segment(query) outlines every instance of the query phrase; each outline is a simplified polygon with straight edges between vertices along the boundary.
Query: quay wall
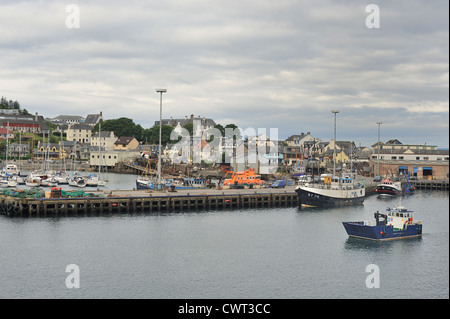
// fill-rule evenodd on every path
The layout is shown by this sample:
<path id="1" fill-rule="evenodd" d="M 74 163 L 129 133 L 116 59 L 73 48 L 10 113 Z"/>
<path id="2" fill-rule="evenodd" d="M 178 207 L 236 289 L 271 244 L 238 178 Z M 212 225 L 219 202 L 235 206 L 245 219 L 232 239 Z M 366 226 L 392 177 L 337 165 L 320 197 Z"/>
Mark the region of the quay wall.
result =
<path id="1" fill-rule="evenodd" d="M 294 185 L 285 189 L 221 190 L 186 190 L 172 193 L 168 192 L 163 193 L 157 192 L 133 190 L 96 191 L 92 192 L 96 195 L 102 195 L 103 197 L 53 198 L 28 198 L 0 197 L 0 214 L 13 217 L 82 216 L 93 216 L 101 214 L 122 213 L 173 212 L 182 212 L 206 210 L 227 209 L 261 208 L 280 207 L 295 207 L 299 205 L 298 197 Z M 416 189 L 431 190 L 449 190 L 449 180 L 439 181 L 431 181 L 416 181 L 412 183 Z M 371 183 L 366 186 L 366 197 L 374 194 L 376 184 Z"/>
<path id="2" fill-rule="evenodd" d="M 156 196 L 136 196 L 102 197 L 58 198 L 15 198 L 9 197 L 0 199 L 0 212 L 8 216 L 26 217 L 73 216 L 94 216 L 99 214 L 118 213 L 136 213 L 159 212 L 167 211 L 174 212 L 179 212 L 220 209 L 233 209 L 275 207 L 289 207 L 298 206 L 298 195 L 294 192 L 278 193 L 247 193 L 212 194 Z"/>

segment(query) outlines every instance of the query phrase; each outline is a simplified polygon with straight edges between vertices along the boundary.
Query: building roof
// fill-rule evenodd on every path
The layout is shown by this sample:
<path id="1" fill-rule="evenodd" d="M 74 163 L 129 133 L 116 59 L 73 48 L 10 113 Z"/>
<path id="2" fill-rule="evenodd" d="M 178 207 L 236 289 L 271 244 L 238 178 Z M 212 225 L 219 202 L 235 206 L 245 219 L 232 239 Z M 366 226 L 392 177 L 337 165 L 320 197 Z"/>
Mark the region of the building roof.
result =
<path id="1" fill-rule="evenodd" d="M 79 124 L 75 124 L 70 127 L 70 129 L 77 130 L 91 130 L 94 128 L 91 126 L 86 124 L 82 124 L 83 123 Z"/>
<path id="2" fill-rule="evenodd" d="M 0 127 L 0 134 L 2 135 L 6 135 L 8 132 L 8 134 L 12 134 L 15 132 L 11 130 L 9 130 L 6 128 Z"/>
<path id="3" fill-rule="evenodd" d="M 162 125 L 169 125 L 173 127 L 177 126 L 178 123 L 180 123 L 180 126 L 184 126 L 189 123 L 193 123 L 194 120 L 200 120 L 202 121 L 202 125 L 212 126 L 216 125 L 215 121 L 209 118 L 202 117 L 198 116 L 199 117 L 194 117 L 194 115 L 189 116 L 191 117 L 185 116 L 185 118 L 183 119 L 176 119 L 172 118 L 168 119 L 161 119 Z M 159 121 L 155 121 L 155 125 L 159 125 Z"/>
<path id="4" fill-rule="evenodd" d="M 355 149 L 356 147 L 355 143 L 352 141 L 336 141 L 336 146 L 337 144 L 340 148 L 347 149 Z"/>
<path id="5" fill-rule="evenodd" d="M 11 124 L 15 124 L 15 126 L 18 126 L 18 124 L 25 124 L 30 125 L 28 124 L 39 125 L 40 131 L 45 131 L 49 130 L 49 128 L 47 122 L 45 121 L 43 116 L 40 116 L 36 113 L 35 115 L 9 114 L 1 114 L 0 117 L 0 125 L 7 126 L 7 123 Z"/>
<path id="6" fill-rule="evenodd" d="M 58 115 L 58 116 L 52 119 L 49 120 L 54 121 L 64 121 L 62 122 L 70 121 L 74 121 L 83 122 L 85 118 L 81 116 L 75 115 Z"/>
<path id="7" fill-rule="evenodd" d="M 399 140 L 395 139 L 392 139 L 388 141 L 387 140 L 386 144 L 395 144 L 399 145 L 402 144 Z"/>
<path id="8" fill-rule="evenodd" d="M 300 135 L 296 134 L 295 135 L 291 135 L 290 137 L 285 140 L 288 141 L 299 141 L 306 137 L 306 136 L 310 135 L 310 132 L 306 132 L 308 133 L 306 134 L 305 135 L 303 131 Z"/>
<path id="9" fill-rule="evenodd" d="M 136 138 L 133 137 L 121 137 L 113 144 L 118 145 L 127 145 L 134 139 Z"/>
<path id="10" fill-rule="evenodd" d="M 102 112 L 98 113 L 100 114 L 89 114 L 84 121 L 84 123 L 90 125 L 94 125 L 98 123 L 102 118 Z"/>
<path id="11" fill-rule="evenodd" d="M 101 131 L 100 134 L 101 136 L 99 137 L 104 138 L 108 138 L 109 137 L 114 138 L 115 136 L 114 137 L 114 132 L 112 131 Z M 99 133 L 98 132 L 91 137 L 93 138 L 98 138 L 99 136 Z"/>

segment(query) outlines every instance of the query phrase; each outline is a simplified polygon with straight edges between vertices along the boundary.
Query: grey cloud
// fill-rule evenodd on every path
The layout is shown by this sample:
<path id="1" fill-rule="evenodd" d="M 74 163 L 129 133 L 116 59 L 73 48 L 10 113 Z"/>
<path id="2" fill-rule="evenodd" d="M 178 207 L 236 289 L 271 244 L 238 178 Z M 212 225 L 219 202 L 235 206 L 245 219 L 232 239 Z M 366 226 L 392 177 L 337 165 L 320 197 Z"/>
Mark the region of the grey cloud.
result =
<path id="1" fill-rule="evenodd" d="M 158 117 L 158 97 L 154 90 L 157 86 L 169 89 L 164 96 L 164 115 L 178 117 L 193 114 L 214 118 L 216 122 L 229 121 L 244 127 L 279 127 L 281 138 L 306 130 L 320 138 L 330 138 L 332 134 L 331 109 L 342 108 L 342 118 L 352 118 L 353 128 L 343 124 L 339 133 L 350 139 L 364 138 L 363 144 L 371 144 L 374 140 L 367 123 L 385 120 L 386 115 L 402 123 L 392 126 L 392 137 L 400 138 L 406 132 L 403 121 L 412 127 L 421 127 L 419 132 L 408 132 L 408 139 L 428 137 L 429 143 L 448 148 L 448 3 L 437 1 L 378 1 L 381 11 L 381 29 L 367 29 L 364 24 L 366 16 L 365 4 L 356 0 L 338 1 L 234 1 L 99 1 L 79 2 L 81 13 L 81 29 L 67 29 L 64 24 L 66 16 L 65 5 L 58 1 L 7 1 L 0 4 L 0 48 L 3 55 L 0 61 L 2 95 L 19 100 L 25 108 L 53 117 L 62 112 L 86 114 L 100 108 L 107 117 L 127 116 L 146 127 L 151 126 Z"/>

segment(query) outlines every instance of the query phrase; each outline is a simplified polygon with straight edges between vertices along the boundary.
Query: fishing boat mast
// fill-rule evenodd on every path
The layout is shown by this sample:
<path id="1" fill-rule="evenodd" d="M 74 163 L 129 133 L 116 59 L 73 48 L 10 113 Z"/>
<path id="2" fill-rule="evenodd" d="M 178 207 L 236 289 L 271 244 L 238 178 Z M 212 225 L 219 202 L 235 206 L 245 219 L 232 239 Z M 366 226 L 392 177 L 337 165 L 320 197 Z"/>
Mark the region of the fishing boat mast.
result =
<path id="1" fill-rule="evenodd" d="M 336 174 L 336 114 L 340 112 L 337 110 L 332 110 L 332 113 L 334 113 L 334 141 L 333 158 L 333 178 Z"/>

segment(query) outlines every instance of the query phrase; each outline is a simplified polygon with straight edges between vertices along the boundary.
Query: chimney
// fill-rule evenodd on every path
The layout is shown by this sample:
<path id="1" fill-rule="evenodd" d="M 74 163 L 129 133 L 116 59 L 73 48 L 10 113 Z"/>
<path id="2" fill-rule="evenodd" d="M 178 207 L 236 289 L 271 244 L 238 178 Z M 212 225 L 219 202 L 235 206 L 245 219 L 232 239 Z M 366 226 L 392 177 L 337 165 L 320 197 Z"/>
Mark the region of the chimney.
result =
<path id="1" fill-rule="evenodd" d="M 194 115 L 192 113 L 190 117 L 191 121 L 193 121 L 194 117 Z"/>
<path id="2" fill-rule="evenodd" d="M 38 112 L 36 112 L 35 115 L 34 121 L 37 122 L 38 120 Z"/>

